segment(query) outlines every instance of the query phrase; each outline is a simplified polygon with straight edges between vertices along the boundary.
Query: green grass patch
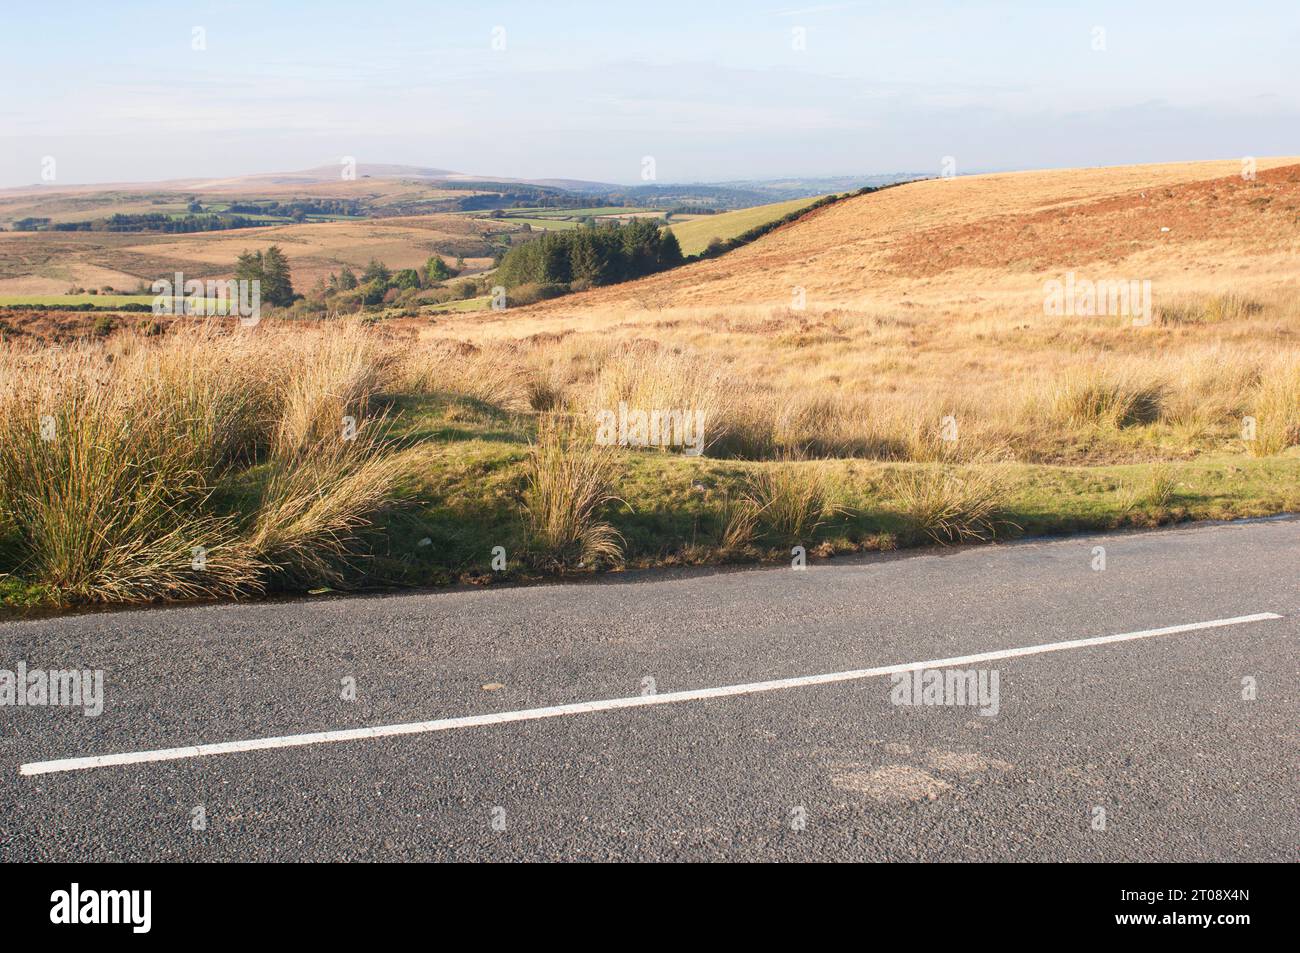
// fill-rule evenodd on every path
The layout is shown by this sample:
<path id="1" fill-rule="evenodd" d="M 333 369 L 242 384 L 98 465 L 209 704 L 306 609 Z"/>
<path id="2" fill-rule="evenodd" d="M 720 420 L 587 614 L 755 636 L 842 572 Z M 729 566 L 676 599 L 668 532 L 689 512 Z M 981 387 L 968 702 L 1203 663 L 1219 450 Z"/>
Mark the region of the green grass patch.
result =
<path id="1" fill-rule="evenodd" d="M 702 216 L 669 227 L 677 238 L 684 255 L 695 255 L 705 250 L 712 239 L 717 238 L 724 241 L 739 236 L 752 229 L 774 221 L 805 208 L 818 201 L 820 197 L 809 197 L 713 215 Z"/>
<path id="2" fill-rule="evenodd" d="M 29 305 L 34 307 L 72 305 L 91 305 L 105 307 L 112 307 L 130 304 L 151 304 L 155 296 L 151 294 L 77 294 L 75 295 L 0 295 L 0 306 L 12 305 L 19 306 Z"/>
<path id="3" fill-rule="evenodd" d="M 527 224 L 536 229 L 565 230 L 581 227 L 579 222 L 570 220 L 535 217 L 509 217 L 511 218 L 489 219 L 484 220 L 490 223 L 495 222 L 502 222 L 510 224 Z"/>
<path id="4" fill-rule="evenodd" d="M 74 295 L 16 295 L 0 296 L 0 308 L 45 307 L 66 310 L 80 308 L 99 310 L 108 310 L 130 306 L 152 306 L 156 296 L 152 294 L 76 294 Z M 218 299 L 206 299 L 205 307 L 213 313 L 218 311 Z"/>
<path id="5" fill-rule="evenodd" d="M 802 544 L 811 557 L 931 544 L 933 538 L 907 514 L 897 495 L 900 475 L 943 468 L 934 463 L 884 463 L 862 460 L 762 462 L 690 458 L 662 451 L 621 451 L 615 491 L 623 502 L 607 505 L 600 515 L 625 539 L 627 565 L 641 568 L 731 562 L 789 561 L 791 545 Z M 529 440 L 535 431 L 532 415 L 510 413 L 480 401 L 448 395 L 398 403 L 400 434 L 423 445 L 419 475 L 407 491 L 416 502 L 387 533 L 388 549 L 376 559 L 384 581 L 409 586 L 536 576 L 522 557 L 529 545 L 520 511 L 526 479 Z M 997 539 L 1158 526 L 1190 520 L 1220 520 L 1300 511 L 1300 455 L 1267 458 L 1224 456 L 1160 465 L 1173 490 L 1159 500 L 1151 497 L 1152 465 L 1077 467 L 1002 463 L 978 464 L 1002 487 Z M 827 507 L 806 539 L 784 538 L 759 528 L 746 546 L 723 546 L 735 504 L 753 493 L 759 475 L 778 467 L 819 469 Z M 495 546 L 506 549 L 509 573 L 494 573 L 490 566 Z"/>
<path id="6" fill-rule="evenodd" d="M 1074 466 L 997 462 L 963 464 L 882 462 L 860 459 L 747 461 L 692 457 L 654 450 L 615 450 L 609 483 L 614 499 L 602 498 L 592 520 L 607 525 L 621 539 L 625 564 L 640 568 L 746 562 L 789 563 L 792 546 L 802 545 L 810 558 L 931 544 L 936 538 L 1020 538 L 1300 512 L 1300 448 L 1278 456 L 1210 455 L 1176 463 Z M 391 438 L 408 448 L 398 495 L 405 505 L 384 511 L 367 527 L 350 586 L 405 587 L 539 577 L 555 566 L 540 562 L 522 510 L 535 460 L 528 447 L 537 434 L 537 416 L 450 391 L 380 398 L 392 423 Z M 213 489 L 212 508 L 217 517 L 255 513 L 269 474 L 261 464 L 239 471 Z M 59 593 L 24 581 L 30 566 L 10 556 L 0 577 L 0 610 L 12 613 L 59 606 Z M 495 572 L 491 564 L 498 547 L 506 552 L 507 572 Z M 967 491 L 977 482 L 981 488 L 976 500 Z M 13 547 L 0 536 L 0 554 Z"/>
<path id="7" fill-rule="evenodd" d="M 456 313 L 471 312 L 490 309 L 491 303 L 491 295 L 445 302 L 423 307 L 421 312 L 428 313 Z"/>
<path id="8" fill-rule="evenodd" d="M 33 610 L 47 609 L 57 607 L 60 603 L 57 592 L 49 587 L 27 582 L 19 577 L 0 574 L 0 616 L 21 614 Z"/>

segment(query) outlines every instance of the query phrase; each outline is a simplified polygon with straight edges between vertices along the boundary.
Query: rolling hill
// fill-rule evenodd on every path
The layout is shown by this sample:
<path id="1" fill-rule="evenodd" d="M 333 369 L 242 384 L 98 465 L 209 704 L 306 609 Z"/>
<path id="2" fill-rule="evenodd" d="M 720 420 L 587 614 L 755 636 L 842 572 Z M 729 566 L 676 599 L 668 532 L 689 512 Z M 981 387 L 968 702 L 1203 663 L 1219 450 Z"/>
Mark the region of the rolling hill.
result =
<path id="1" fill-rule="evenodd" d="M 556 342 L 580 374 L 579 356 L 621 347 L 650 349 L 741 383 L 772 443 L 824 452 L 929 458 L 950 451 L 926 444 L 942 418 L 961 419 L 961 453 L 1058 463 L 1182 458 L 1236 441 L 1263 380 L 1276 389 L 1275 425 L 1286 429 L 1292 406 L 1300 416 L 1300 394 L 1288 390 L 1300 329 L 1300 159 L 1259 159 L 1257 177 L 1244 179 L 1237 161 L 996 174 L 914 182 L 824 206 L 732 252 L 643 278 L 519 308 L 460 316 L 420 330 L 421 335 L 486 349 Z M 1145 318 L 1100 304 L 1093 313 L 1051 311 L 1052 284 L 1076 280 L 1135 288 L 1134 306 L 1148 287 L 1152 304 Z"/>
<path id="2" fill-rule="evenodd" d="M 936 311 L 970 318 L 1022 308 L 1040 315 L 1044 282 L 1071 270 L 1101 279 L 1151 279 L 1156 296 L 1220 291 L 1227 287 L 1265 288 L 1296 283 L 1295 257 L 1300 247 L 1300 158 L 1259 159 L 1256 180 L 1244 181 L 1238 160 L 981 175 L 914 182 L 833 204 L 723 256 L 625 284 L 606 287 L 537 305 L 525 315 L 550 330 L 578 321 L 608 321 L 616 308 L 622 320 L 639 314 L 658 321 L 666 309 L 739 308 L 758 310 L 789 307 L 796 288 L 803 288 L 809 309 Z"/>

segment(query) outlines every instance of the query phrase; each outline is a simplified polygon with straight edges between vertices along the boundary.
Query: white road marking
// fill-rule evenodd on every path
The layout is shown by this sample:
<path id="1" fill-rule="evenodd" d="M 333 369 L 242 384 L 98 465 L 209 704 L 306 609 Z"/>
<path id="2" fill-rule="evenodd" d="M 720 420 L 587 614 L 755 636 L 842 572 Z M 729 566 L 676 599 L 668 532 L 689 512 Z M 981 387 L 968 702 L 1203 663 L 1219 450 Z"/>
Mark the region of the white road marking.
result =
<path id="1" fill-rule="evenodd" d="M 391 725 L 280 736 L 162 749 L 24 763 L 19 768 L 20 775 L 35 775 L 253 751 L 306 746 L 316 744 L 435 732 L 613 710 L 654 706 L 858 680 L 911 671 L 963 667 L 973 664 L 1215 628 L 1283 618 L 1271 612 L 1131 632 L 872 668 L 642 696 L 616 698 L 522 710 Z"/>

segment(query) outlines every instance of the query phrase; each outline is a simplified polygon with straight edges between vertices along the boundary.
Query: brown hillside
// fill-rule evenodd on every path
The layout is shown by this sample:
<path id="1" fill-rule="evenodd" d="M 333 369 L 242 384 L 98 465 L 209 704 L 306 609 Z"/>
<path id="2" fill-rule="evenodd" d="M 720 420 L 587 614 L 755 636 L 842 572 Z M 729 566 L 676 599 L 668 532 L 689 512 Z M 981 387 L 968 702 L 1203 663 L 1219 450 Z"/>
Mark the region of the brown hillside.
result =
<path id="1" fill-rule="evenodd" d="M 1300 228 L 1300 159 L 1259 159 L 1257 179 L 1244 182 L 1236 161 L 996 174 L 912 183 L 832 205 L 725 256 L 638 281 L 573 296 L 498 319 L 550 323 L 550 318 L 594 318 L 607 309 L 656 312 L 677 308 L 789 305 L 796 287 L 805 288 L 809 307 L 891 308 L 907 304 L 982 309 L 1013 304 L 1037 308 L 1044 280 L 1071 270 L 1095 279 L 1151 279 L 1156 295 L 1215 292 L 1243 285 L 1255 290 L 1295 281 Z"/>

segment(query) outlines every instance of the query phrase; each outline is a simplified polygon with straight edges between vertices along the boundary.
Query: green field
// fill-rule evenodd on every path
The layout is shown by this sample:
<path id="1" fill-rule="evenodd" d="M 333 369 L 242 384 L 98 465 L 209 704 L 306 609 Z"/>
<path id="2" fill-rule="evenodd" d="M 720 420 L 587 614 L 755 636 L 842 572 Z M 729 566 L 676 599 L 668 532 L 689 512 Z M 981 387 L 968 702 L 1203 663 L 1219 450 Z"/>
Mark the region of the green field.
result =
<path id="1" fill-rule="evenodd" d="M 669 228 L 677 238 L 684 255 L 694 255 L 704 251 L 713 237 L 726 240 L 805 208 L 818 201 L 820 197 L 809 197 L 713 215 L 705 215 L 680 224 L 674 224 Z"/>
<path id="2" fill-rule="evenodd" d="M 508 214 L 533 218 L 563 218 L 613 216 L 650 212 L 656 210 L 642 207 L 606 206 L 604 207 L 572 208 L 538 207 L 522 208 L 514 208 L 505 210 Z"/>
<path id="3" fill-rule="evenodd" d="M 504 222 L 512 224 L 529 224 L 533 229 L 550 230 L 560 230 L 573 229 L 579 227 L 580 223 L 576 221 L 548 218 L 505 218 L 487 220 L 494 222 Z"/>
<path id="4" fill-rule="evenodd" d="M 151 305 L 155 299 L 154 294 L 100 294 L 96 295 L 79 294 L 77 295 L 18 295 L 0 296 L 0 306 L 28 306 L 34 308 L 72 305 L 105 308 L 121 307 L 127 305 Z M 218 299 L 210 299 L 214 304 Z"/>
<path id="5" fill-rule="evenodd" d="M 100 294 L 96 295 L 84 294 L 75 295 L 16 295 L 0 296 L 0 306 L 9 305 L 29 305 L 34 307 L 64 305 L 97 305 L 103 307 L 112 307 L 130 304 L 150 304 L 154 299 L 154 294 Z"/>
<path id="6" fill-rule="evenodd" d="M 490 307 L 491 296 L 478 297 L 440 303 L 423 310 L 432 313 L 459 313 L 485 310 Z"/>
<path id="7" fill-rule="evenodd" d="M 464 213 L 484 222 L 503 222 L 511 224 L 527 224 L 536 229 L 549 230 L 562 230 L 576 228 L 581 224 L 580 219 L 591 217 L 599 221 L 603 219 L 614 219 L 622 216 L 652 212 L 657 210 L 640 207 L 604 206 L 604 207 L 570 208 L 535 207 L 504 209 L 506 217 L 498 218 L 484 217 L 482 212 Z"/>

